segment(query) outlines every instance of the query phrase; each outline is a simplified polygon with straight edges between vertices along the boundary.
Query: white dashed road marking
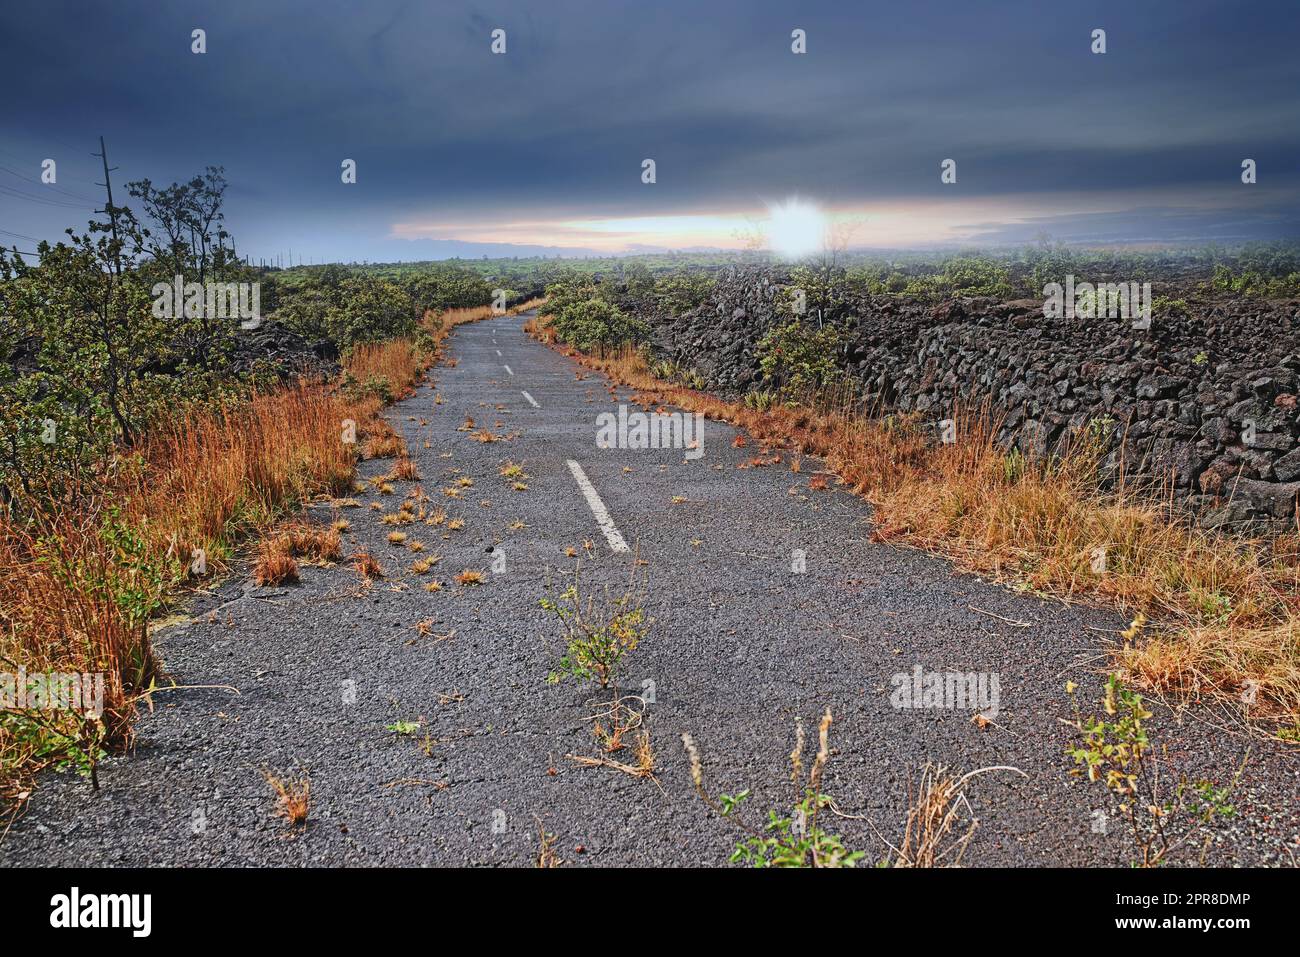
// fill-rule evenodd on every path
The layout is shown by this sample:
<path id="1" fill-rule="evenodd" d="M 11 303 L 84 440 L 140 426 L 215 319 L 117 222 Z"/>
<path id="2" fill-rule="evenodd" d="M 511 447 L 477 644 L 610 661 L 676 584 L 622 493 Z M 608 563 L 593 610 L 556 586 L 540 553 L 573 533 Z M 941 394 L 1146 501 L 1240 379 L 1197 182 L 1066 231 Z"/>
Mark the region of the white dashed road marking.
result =
<path id="1" fill-rule="evenodd" d="M 617 553 L 629 552 L 629 547 L 612 521 L 604 504 L 579 463 L 574 460 L 567 460 L 567 464 L 612 550 Z"/>
<path id="2" fill-rule="evenodd" d="M 540 404 L 525 390 L 521 390 L 521 393 L 530 404 L 535 408 L 540 408 Z"/>
<path id="3" fill-rule="evenodd" d="M 507 372 L 509 374 L 513 376 L 514 374 L 509 365 L 503 365 L 503 367 Z"/>
<path id="4" fill-rule="evenodd" d="M 495 350 L 495 354 L 500 358 L 502 354 L 499 349 Z"/>

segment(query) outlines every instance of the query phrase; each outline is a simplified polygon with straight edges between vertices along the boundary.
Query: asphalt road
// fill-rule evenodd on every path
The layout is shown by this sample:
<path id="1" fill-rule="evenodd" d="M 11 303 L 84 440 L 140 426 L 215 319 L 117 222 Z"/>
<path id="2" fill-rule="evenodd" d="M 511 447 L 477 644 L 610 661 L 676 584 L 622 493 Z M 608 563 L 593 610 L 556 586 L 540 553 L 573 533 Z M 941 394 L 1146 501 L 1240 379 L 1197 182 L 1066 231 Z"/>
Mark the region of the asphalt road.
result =
<path id="1" fill-rule="evenodd" d="M 299 586 L 257 589 L 242 569 L 195 602 L 187 622 L 159 631 L 156 643 L 170 674 L 185 688 L 158 695 L 155 712 L 141 716 L 136 753 L 105 762 L 98 795 L 73 774 L 48 774 L 0 848 L 0 865 L 531 865 L 537 856 L 540 819 L 565 865 L 722 865 L 741 834 L 694 794 L 680 738 L 688 730 L 698 742 L 710 791 L 752 790 L 747 819 L 792 806 L 788 764 L 796 715 L 804 719 L 812 753 L 818 716 L 832 709 L 832 754 L 823 787 L 841 813 L 822 820 L 871 862 L 885 858 L 902 831 L 910 787 L 927 761 L 961 772 L 1003 764 L 1023 771 L 984 773 L 968 789 L 978 827 L 964 857 L 967 865 L 1126 865 L 1133 853 L 1101 790 L 1069 777 L 1066 680 L 1099 692 L 1104 641 L 1126 624 L 1110 611 L 1065 606 L 956 574 L 939 558 L 870 541 L 870 507 L 842 490 L 809 488 L 816 462 L 737 468 L 761 453 L 754 443 L 734 448 L 735 429 L 708 421 L 699 449 L 598 448 L 598 416 L 629 396 L 524 335 L 522 315 L 461 326 L 449 342 L 456 364 L 433 369 L 430 384 L 388 411 L 420 468 L 421 483 L 394 481 L 395 493 L 359 495 L 344 542 L 373 551 L 390 575 L 364 590 L 351 567 L 304 568 Z M 622 690 L 654 699 L 644 707 L 658 768 L 654 780 L 574 764 L 565 754 L 599 755 L 590 718 L 610 696 L 575 682 L 547 683 L 562 650 L 558 625 L 538 604 L 544 594 L 570 584 L 577 566 L 584 594 L 638 579 L 651 630 L 627 660 Z M 1236 796 L 1240 815 L 1212 832 L 1208 863 L 1287 863 L 1298 832 L 1296 762 L 1255 743 Z M 1157 710 L 1156 725 L 1179 767 L 1227 780 L 1248 745 L 1206 713 Z M 895 707 L 893 678 L 919 667 L 926 672 L 974 672 L 999 681 L 996 723 L 980 728 L 970 707 Z M 372 499 L 391 512 L 416 483 L 464 527 L 404 525 L 426 548 L 419 555 L 389 543 Z M 277 816 L 263 770 L 311 780 L 310 823 L 292 831 Z M 484 444 L 459 430 L 467 416 L 506 439 Z M 498 473 L 507 460 L 524 465 L 526 491 Z M 459 587 L 452 576 L 468 567 L 486 575 L 479 586 Z M 442 556 L 431 572 L 417 576 L 408 566 L 427 555 Z M 384 474 L 392 462 L 367 462 L 362 477 Z M 456 499 L 442 494 L 464 477 L 474 480 Z M 399 721 L 420 722 L 413 736 L 388 729 Z"/>

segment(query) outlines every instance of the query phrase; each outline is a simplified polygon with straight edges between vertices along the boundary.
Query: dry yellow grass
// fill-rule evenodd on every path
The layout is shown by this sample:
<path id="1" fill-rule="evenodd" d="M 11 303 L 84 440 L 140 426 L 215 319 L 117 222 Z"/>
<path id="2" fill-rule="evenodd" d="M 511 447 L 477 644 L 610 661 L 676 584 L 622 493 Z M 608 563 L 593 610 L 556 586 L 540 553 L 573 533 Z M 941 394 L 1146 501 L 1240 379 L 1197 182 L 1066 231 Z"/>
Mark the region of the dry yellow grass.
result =
<path id="1" fill-rule="evenodd" d="M 262 586 L 299 582 L 299 575 L 297 563 L 292 556 L 264 542 L 254 566 L 253 577 L 256 583 Z"/>
<path id="2" fill-rule="evenodd" d="M 95 490 L 73 508 L 31 502 L 16 513 L 0 512 L 0 662 L 22 663 L 29 671 L 102 672 L 106 681 L 101 743 L 111 752 L 129 747 L 136 700 L 162 674 L 148 636 L 149 618 L 175 597 L 177 585 L 224 571 L 232 549 L 251 534 L 267 532 L 283 514 L 316 495 L 339 497 L 353 490 L 353 472 L 360 444 L 389 434 L 378 415 L 379 400 L 353 401 L 327 385 L 301 383 L 209 405 L 192 405 L 157 423 L 135 447 L 116 456 Z M 336 560 L 341 554 L 338 530 L 298 525 L 276 531 L 259 549 L 254 573 L 261 582 L 284 581 L 296 573 L 295 555 L 318 561 Z M 24 794 L 16 782 L 59 755 L 39 757 L 29 737 L 19 740 L 7 724 L 0 728 L 0 796 Z M 376 366 L 415 376 L 420 362 L 409 358 L 409 342 L 373 352 Z M 80 716 L 69 716 L 65 734 L 80 737 L 88 726 Z"/>
<path id="3" fill-rule="evenodd" d="M 481 584 L 485 579 L 484 574 L 480 571 L 469 569 L 465 569 L 453 577 L 457 584 L 464 586 L 473 586 Z"/>
<path id="4" fill-rule="evenodd" d="M 408 457 L 404 457 L 399 459 L 393 469 L 392 476 L 397 479 L 409 481 L 420 481 L 420 476 L 417 467 L 412 459 Z"/>
<path id="5" fill-rule="evenodd" d="M 411 394 L 414 384 L 429 367 L 433 359 L 414 347 L 412 340 L 404 337 L 380 343 L 359 345 L 350 350 L 343 360 L 344 369 L 359 382 L 365 382 L 379 377 L 388 382 L 397 399 Z"/>
<path id="6" fill-rule="evenodd" d="M 381 566 L 371 553 L 363 550 L 355 553 L 351 556 L 354 568 L 362 579 L 367 582 L 371 580 L 384 577 L 384 572 Z"/>
<path id="7" fill-rule="evenodd" d="M 906 417 L 873 418 L 831 397 L 812 407 L 775 407 L 762 412 L 653 377 L 642 355 L 630 350 L 595 357 L 564 349 L 575 360 L 639 391 L 638 402 L 669 403 L 738 426 L 764 444 L 789 450 L 803 469 L 802 456 L 817 455 L 845 487 L 874 504 L 878 539 L 940 553 L 965 570 L 1062 598 L 1098 601 L 1151 619 L 1145 634 L 1115 645 L 1116 659 L 1134 681 L 1153 691 L 1196 697 L 1211 694 L 1246 702 L 1251 716 L 1300 727 L 1300 536 L 1288 534 L 1250 540 L 1201 530 L 1187 523 L 1157 490 L 1126 487 L 1104 493 L 1096 486 L 1097 449 L 1083 437 L 1051 462 L 1027 461 L 996 446 L 992 419 L 985 409 L 956 415 L 958 442 L 936 445 Z"/>

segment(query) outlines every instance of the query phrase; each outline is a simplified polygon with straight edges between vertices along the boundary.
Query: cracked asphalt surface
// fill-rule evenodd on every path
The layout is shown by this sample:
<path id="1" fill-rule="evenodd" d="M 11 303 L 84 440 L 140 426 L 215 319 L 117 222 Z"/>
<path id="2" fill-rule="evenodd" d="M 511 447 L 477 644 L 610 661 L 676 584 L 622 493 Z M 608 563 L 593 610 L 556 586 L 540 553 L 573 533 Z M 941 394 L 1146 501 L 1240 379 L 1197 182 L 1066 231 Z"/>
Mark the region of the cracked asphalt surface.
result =
<path id="1" fill-rule="evenodd" d="M 419 467 L 421 482 L 394 481 L 394 494 L 358 494 L 344 548 L 372 550 L 389 576 L 364 589 L 349 564 L 303 568 L 299 586 L 254 589 L 244 568 L 193 602 L 188 621 L 158 631 L 155 644 L 180 688 L 160 694 L 139 723 L 136 752 L 104 762 L 99 794 L 75 774 L 47 774 L 0 847 L 0 865 L 531 865 L 537 857 L 539 820 L 565 865 L 725 865 L 740 833 L 694 794 L 680 736 L 689 730 L 702 752 L 706 786 L 714 793 L 753 789 L 745 815 L 753 822 L 792 805 L 788 758 L 798 715 L 814 742 L 817 719 L 830 706 L 832 756 L 823 787 L 841 813 L 822 822 L 877 862 L 903 829 L 910 785 L 928 761 L 962 772 L 1004 764 L 1024 771 L 984 773 L 968 789 L 978 827 L 962 862 L 969 865 L 1126 865 L 1133 856 L 1118 821 L 1098 818 L 1103 792 L 1069 777 L 1066 680 L 1099 697 L 1105 642 L 1126 623 L 1112 612 L 1039 599 L 955 573 L 945 561 L 871 541 L 871 508 L 843 490 L 808 488 L 815 461 L 744 468 L 761 446 L 733 447 L 736 429 L 708 421 L 701 457 L 687 461 L 682 450 L 597 449 L 596 418 L 630 396 L 524 335 L 520 315 L 460 326 L 447 344 L 455 364 L 435 367 L 426 386 L 387 411 Z M 583 592 L 640 578 L 652 630 L 628 659 L 622 690 L 643 696 L 658 770 L 654 781 L 575 764 L 565 754 L 597 755 L 590 718 L 609 697 L 593 687 L 545 681 L 561 653 L 558 626 L 538 604 L 546 589 L 570 583 L 579 565 Z M 1211 865 L 1288 863 L 1298 835 L 1298 770 L 1293 755 L 1225 731 L 1209 708 L 1173 714 L 1157 705 L 1157 725 L 1180 767 L 1227 780 L 1251 747 L 1237 794 L 1238 817 L 1215 826 L 1204 857 Z M 980 729 L 970 709 L 900 709 L 890 705 L 891 675 L 924 670 L 994 673 L 1000 681 L 997 723 Z M 417 484 L 464 527 L 404 525 L 427 548 L 419 555 L 389 543 L 372 499 L 390 513 Z M 291 831 L 279 817 L 263 771 L 311 778 L 311 815 L 307 827 Z M 612 552 L 568 465 L 579 462 L 632 552 Z M 483 444 L 458 429 L 467 417 L 509 439 Z M 507 460 L 524 465 L 527 490 L 515 490 L 498 472 Z M 452 577 L 464 568 L 485 572 L 480 586 L 458 587 Z M 392 461 L 370 461 L 359 468 L 362 479 L 385 474 Z M 409 570 L 414 559 L 442 556 L 424 576 Z M 474 480 L 455 500 L 442 493 L 464 476 Z M 414 736 L 387 729 L 399 720 L 421 723 Z M 791 570 L 796 549 L 805 554 L 806 572 Z"/>

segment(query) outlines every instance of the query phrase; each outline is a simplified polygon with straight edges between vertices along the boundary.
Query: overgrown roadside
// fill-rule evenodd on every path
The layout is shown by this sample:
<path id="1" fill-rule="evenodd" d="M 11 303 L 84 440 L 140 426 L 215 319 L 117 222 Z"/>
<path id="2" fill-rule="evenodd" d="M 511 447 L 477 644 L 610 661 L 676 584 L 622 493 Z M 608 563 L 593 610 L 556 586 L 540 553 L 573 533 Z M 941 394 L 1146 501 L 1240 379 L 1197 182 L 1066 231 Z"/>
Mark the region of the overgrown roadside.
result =
<path id="1" fill-rule="evenodd" d="M 149 639 L 152 622 L 193 590 L 208 587 L 225 572 L 241 544 L 266 534 L 310 499 L 350 494 L 358 460 L 406 454 L 404 445 L 378 413 L 387 404 L 406 395 L 438 357 L 442 342 L 454 326 L 499 314 L 490 306 L 427 312 L 415 335 L 353 348 L 345 358 L 339 383 L 300 382 L 210 404 L 193 403 L 160 422 L 135 447 L 117 452 L 104 466 L 103 477 L 74 502 L 43 503 L 0 518 L 0 665 L 14 675 L 76 675 L 89 681 L 102 674 L 102 700 L 80 708 L 14 707 L 0 719 L 0 797 L 16 810 L 30 795 L 34 773 L 48 766 L 72 765 L 93 778 L 100 757 L 130 749 L 137 707 L 165 694 L 168 680 Z"/>
<path id="2" fill-rule="evenodd" d="M 1095 635 L 1118 633 L 1126 623 L 1106 610 L 1062 604 L 990 585 L 920 551 L 874 544 L 868 503 L 820 483 L 820 464 L 805 456 L 798 474 L 752 437 L 710 422 L 702 455 L 593 445 L 594 415 L 632 396 L 521 335 L 519 318 L 466 326 L 428 384 L 384 414 L 410 452 L 411 472 L 386 459 L 359 463 L 367 492 L 341 508 L 344 549 L 372 555 L 371 576 L 351 567 L 305 568 L 298 583 L 258 587 L 242 569 L 189 605 L 187 616 L 156 635 L 169 667 L 187 685 L 140 719 L 136 753 L 103 762 L 100 794 L 73 773 L 49 774 L 0 848 L 0 861 L 247 866 L 380 865 L 721 865 L 766 826 L 769 809 L 791 826 L 746 846 L 775 864 L 796 861 L 806 840 L 822 865 L 849 861 L 823 839 L 835 839 L 863 865 L 1124 865 L 1135 858 L 1126 833 L 1092 788 L 1069 778 L 1073 677 L 1081 709 L 1095 706 Z M 1283 863 L 1292 840 L 1288 762 L 1257 746 L 1233 800 L 1239 814 L 1210 828 L 1208 862 Z M 1189 777 L 1229 785 L 1245 744 L 1156 709 L 1143 723 Z M 998 699 L 898 702 L 895 687 L 918 669 L 999 679 Z M 634 572 L 637 596 L 615 613 L 644 611 L 642 621 L 599 616 L 570 631 L 540 601 L 577 582 L 579 596 L 621 598 Z M 579 461 L 633 552 L 609 549 L 567 460 Z M 569 664 L 609 660 L 601 634 L 625 648 L 607 690 L 594 681 L 547 680 Z M 696 743 L 708 797 L 738 801 L 734 827 L 696 793 L 684 732 Z M 824 749 L 819 721 L 830 708 L 835 720 Z M 806 789 L 828 797 L 814 820 Z M 1200 859 L 1202 839 L 1171 860 Z M 802 776 L 792 781 L 803 721 Z M 790 565 L 795 548 L 808 556 L 802 571 Z M 1108 813 L 1109 830 L 1096 830 L 1096 811 Z M 331 502 L 318 502 L 313 514 L 334 516 Z"/>

